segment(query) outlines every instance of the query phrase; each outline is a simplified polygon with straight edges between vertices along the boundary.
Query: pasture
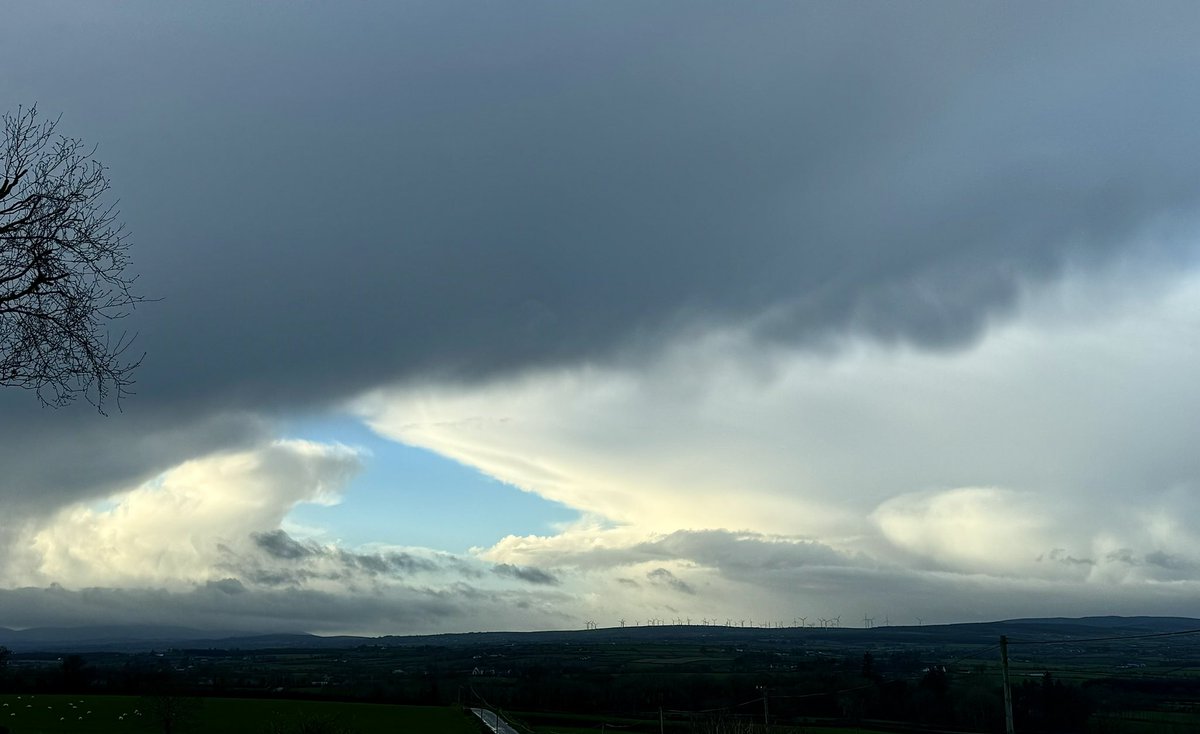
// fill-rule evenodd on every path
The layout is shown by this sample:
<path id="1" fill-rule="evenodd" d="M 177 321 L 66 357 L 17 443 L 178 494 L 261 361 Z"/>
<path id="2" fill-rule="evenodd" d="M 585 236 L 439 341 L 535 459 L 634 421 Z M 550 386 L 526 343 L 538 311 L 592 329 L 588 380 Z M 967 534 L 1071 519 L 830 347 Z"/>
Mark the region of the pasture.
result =
<path id="1" fill-rule="evenodd" d="M 409 731 L 454 734 L 478 734 L 478 726 L 454 707 L 405 706 L 317 701 L 210 698 L 182 699 L 184 706 L 177 732 L 221 732 L 225 734 L 266 734 L 278 727 L 287 732 L 289 726 L 318 719 L 334 720 L 356 734 L 379 734 Z M 7 726 L 12 734 L 156 734 L 164 729 L 156 714 L 158 703 L 152 697 L 79 695 L 0 694 L 0 725 Z"/>

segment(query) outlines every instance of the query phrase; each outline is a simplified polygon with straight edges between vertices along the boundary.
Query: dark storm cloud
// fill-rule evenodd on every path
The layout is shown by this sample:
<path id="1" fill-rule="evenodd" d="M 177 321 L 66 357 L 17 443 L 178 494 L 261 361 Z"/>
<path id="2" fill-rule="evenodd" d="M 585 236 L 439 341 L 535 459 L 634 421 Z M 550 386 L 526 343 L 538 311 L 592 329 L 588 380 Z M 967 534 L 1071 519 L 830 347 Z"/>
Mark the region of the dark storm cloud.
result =
<path id="1" fill-rule="evenodd" d="M 319 547 L 314 545 L 305 545 L 293 539 L 289 534 L 282 530 L 270 531 L 272 532 L 253 533 L 251 537 L 256 546 L 265 551 L 271 556 L 282 559 L 292 560 L 299 559 L 315 555 L 319 552 Z"/>
<path id="2" fill-rule="evenodd" d="M 244 593 L 246 589 L 245 585 L 239 580 L 235 578 L 226 578 L 215 581 L 210 581 L 206 582 L 205 586 L 222 592 L 230 595 Z"/>
<path id="3" fill-rule="evenodd" d="M 671 572 L 664 568 L 657 568 L 647 573 L 647 578 L 652 584 L 665 587 L 677 592 L 692 595 L 696 593 L 694 587 L 676 576 Z"/>
<path id="4" fill-rule="evenodd" d="M 1052 562 L 1070 566 L 1092 566 L 1097 565 L 1095 561 L 1089 558 L 1078 558 L 1068 554 L 1065 549 L 1059 548 L 1055 548 L 1048 553 L 1039 555 L 1036 559 L 1037 562 Z"/>
<path id="5" fill-rule="evenodd" d="M 458 576 L 479 576 L 478 572 L 471 573 L 460 560 L 447 555 L 438 554 L 431 558 L 419 557 L 406 552 L 356 553 L 338 547 L 294 540 L 285 530 L 252 533 L 250 537 L 254 546 L 265 555 L 256 557 L 242 555 L 227 546 L 219 546 L 224 559 L 220 568 L 240 574 L 255 583 L 265 586 L 296 586 L 315 579 L 353 581 L 357 579 L 398 578 L 418 573 L 445 571 Z"/>
<path id="6" fill-rule="evenodd" d="M 557 576 L 538 568 L 508 564 L 498 564 L 491 569 L 497 575 L 540 585 L 558 585 L 560 582 Z"/>
<path id="7" fill-rule="evenodd" d="M 1161 568 L 1174 571 L 1195 570 L 1195 564 L 1188 560 L 1180 556 L 1166 553 L 1161 551 L 1155 551 L 1145 555 L 1145 560 L 1147 564 Z"/>
<path id="8" fill-rule="evenodd" d="M 0 80 L 0 98 L 64 115 L 60 130 L 98 145 L 134 240 L 145 305 L 127 324 L 148 354 L 126 413 L 103 423 L 78 418 L 86 409 L 31 416 L 32 397 L 7 391 L 0 399 L 0 495 L 13 511 L 31 512 L 148 477 L 188 456 L 259 441 L 275 416 L 310 411 L 387 381 L 478 379 L 541 365 L 637 356 L 677 331 L 755 319 L 759 337 L 804 345 L 848 332 L 936 347 L 969 341 L 1025 287 L 1126 254 L 1175 260 L 1180 253 L 1132 251 L 1143 231 L 1189 226 L 1200 189 L 1195 4 L 802 4 L 524 4 L 521 8 L 441 2 L 276 7 L 214 2 L 182 8 L 149 1 L 112 6 L 31 4 L 6 11 L 8 69 Z"/>
<path id="9" fill-rule="evenodd" d="M 133 410 L 104 418 L 86 405 L 60 410 L 43 410 L 30 395 L 19 391 L 0 390 L 0 501 L 9 519 L 43 515 L 67 502 L 89 496 L 101 496 L 152 478 L 158 472 L 197 456 L 266 443 L 271 437 L 272 421 L 247 412 L 219 412 L 182 413 L 159 410 Z M 0 521 L 0 545 L 13 528 Z"/>
<path id="10" fill-rule="evenodd" d="M 1109 563 L 1117 564 L 1140 569 L 1147 578 L 1159 581 L 1194 581 L 1200 579 L 1200 565 L 1195 560 L 1158 550 L 1139 556 L 1130 548 L 1121 548 L 1107 554 L 1106 559 Z"/>
<path id="11" fill-rule="evenodd" d="M 247 590 L 230 593 L 237 579 L 226 579 L 183 591 L 156 589 L 89 588 L 72 591 L 61 587 L 0 589 L 0 605 L 5 611 L 5 624 L 18 628 L 51 626 L 168 624 L 210 629 L 255 631 L 372 630 L 378 633 L 444 630 L 449 625 L 491 630 L 496 620 L 512 617 L 506 611 L 524 600 L 527 609 L 536 607 L 539 619 L 561 625 L 562 619 L 547 610 L 547 601 L 562 602 L 561 596 L 551 598 L 513 592 L 485 594 L 463 583 L 445 590 L 394 588 L 383 594 L 330 593 L 305 589 Z"/>
<path id="12" fill-rule="evenodd" d="M 143 289 L 165 300 L 141 310 L 141 344 L 153 357 L 142 371 L 143 405 L 180 401 L 246 406 L 320 403 L 396 377 L 472 378 L 535 365 L 598 357 L 680 327 L 773 314 L 761 327 L 770 338 L 805 342 L 848 331 L 932 346 L 970 339 L 1026 283 L 1052 278 L 1069 262 L 1100 262 L 1148 227 L 1189 218 L 1200 191 L 1195 173 L 1200 142 L 1195 5 L 993 4 L 927 3 L 918 5 L 765 3 L 737 8 L 689 3 L 491 6 L 430 3 L 263 9 L 242 4 L 207 4 L 183 11 L 148 2 L 93 12 L 30 6 L 7 24 L 23 29 L 9 49 L 17 65 L 0 88 L 6 100 L 38 100 L 71 131 L 101 144 L 136 239 Z"/>

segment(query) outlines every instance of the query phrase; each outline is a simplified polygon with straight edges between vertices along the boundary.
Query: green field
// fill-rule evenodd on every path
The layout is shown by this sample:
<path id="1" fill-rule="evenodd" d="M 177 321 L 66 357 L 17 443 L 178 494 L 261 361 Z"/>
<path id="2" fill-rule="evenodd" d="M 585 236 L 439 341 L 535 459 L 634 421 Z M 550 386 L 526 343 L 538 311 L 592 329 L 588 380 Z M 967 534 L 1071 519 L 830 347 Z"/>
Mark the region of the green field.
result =
<path id="1" fill-rule="evenodd" d="M 585 715 L 559 713 L 513 712 L 507 716 L 518 730 L 527 730 L 539 734 L 656 734 L 660 731 L 658 718 L 645 718 L 597 717 Z M 669 734 L 682 734 L 686 732 L 699 732 L 710 734 L 719 732 L 763 734 L 761 720 L 751 721 L 744 719 L 725 722 L 709 720 L 682 721 L 676 718 L 670 717 L 665 720 L 664 730 Z M 818 723 L 806 724 L 776 724 L 771 727 L 772 734 L 896 734 L 866 727 L 823 725 Z"/>
<path id="2" fill-rule="evenodd" d="M 398 706 L 333 702 L 206 698 L 187 700 L 183 726 L 176 728 L 177 732 L 220 732 L 224 734 L 267 734 L 276 725 L 290 725 L 317 719 L 334 720 L 356 734 L 377 734 L 403 732 L 449 734 L 478 734 L 479 729 L 473 718 L 451 707 Z M 12 734 L 152 734 L 162 731 L 162 725 L 154 719 L 154 701 L 148 698 L 121 696 L 13 695 L 0 695 L 0 725 L 7 726 Z"/>
<path id="3" fill-rule="evenodd" d="M 1092 720 L 1091 730 L 1101 734 L 1190 734 L 1200 730 L 1200 714 L 1189 713 L 1148 711 L 1130 711 L 1118 713 L 1095 715 Z"/>
<path id="4" fill-rule="evenodd" d="M 893 732 L 886 732 L 874 729 L 846 727 L 802 726 L 796 727 L 778 726 L 772 728 L 772 732 L 777 732 L 781 734 L 896 734 Z M 616 734 L 623 730 L 613 729 L 566 727 L 539 727 L 535 730 L 540 734 L 598 734 L 602 732 L 609 734 Z M 653 727 L 643 729 L 643 731 L 653 731 Z M 741 731 L 735 728 L 730 731 Z M 757 730 L 761 734 L 761 728 Z"/>

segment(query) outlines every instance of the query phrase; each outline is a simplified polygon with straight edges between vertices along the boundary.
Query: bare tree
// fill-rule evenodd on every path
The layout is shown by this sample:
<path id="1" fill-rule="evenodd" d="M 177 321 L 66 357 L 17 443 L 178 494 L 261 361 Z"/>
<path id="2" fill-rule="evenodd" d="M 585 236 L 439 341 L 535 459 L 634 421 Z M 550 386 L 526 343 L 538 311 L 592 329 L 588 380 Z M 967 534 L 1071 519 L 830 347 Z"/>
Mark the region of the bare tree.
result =
<path id="1" fill-rule="evenodd" d="M 151 721 L 158 725 L 163 734 L 176 734 L 181 731 L 185 731 L 194 725 L 200 714 L 202 706 L 202 699 L 177 694 L 165 689 L 158 694 L 148 697 L 145 704 Z"/>
<path id="2" fill-rule="evenodd" d="M 94 150 L 79 140 L 56 134 L 57 120 L 40 120 L 35 106 L 2 115 L 0 190 L 0 386 L 13 386 L 33 390 L 44 405 L 60 407 L 80 396 L 101 410 L 109 400 L 118 405 L 132 383 L 131 374 L 142 358 L 126 356 L 133 338 L 124 332 L 114 336 L 109 330 L 110 322 L 125 316 L 142 299 L 131 291 L 135 277 L 128 274 L 129 242 L 114 206 L 103 201 L 110 187 L 105 167 L 93 158 Z"/>

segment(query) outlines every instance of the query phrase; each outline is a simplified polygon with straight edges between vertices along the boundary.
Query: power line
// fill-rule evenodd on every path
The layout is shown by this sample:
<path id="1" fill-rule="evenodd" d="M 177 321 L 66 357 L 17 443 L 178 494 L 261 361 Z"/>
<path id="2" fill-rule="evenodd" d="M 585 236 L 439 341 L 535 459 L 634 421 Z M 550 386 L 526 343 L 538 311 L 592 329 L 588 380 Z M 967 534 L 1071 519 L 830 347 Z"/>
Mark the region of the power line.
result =
<path id="1" fill-rule="evenodd" d="M 777 694 L 773 698 L 780 699 L 802 699 L 838 695 L 845 693 L 873 688 L 878 685 L 874 682 L 853 687 L 830 691 L 802 694 L 785 695 Z"/>
<path id="2" fill-rule="evenodd" d="M 1038 645 L 1071 644 L 1094 642 L 1133 640 L 1200 634 L 1200 628 L 1168 632 L 1102 637 L 1055 640 L 1009 640 L 1008 645 Z"/>
<path id="3" fill-rule="evenodd" d="M 992 652 L 1000 648 L 1000 644 L 994 644 L 989 646 L 977 649 L 966 653 L 952 660 L 948 663 L 941 666 L 945 669 L 951 668 L 964 660 L 977 658 L 987 653 Z"/>
<path id="4" fill-rule="evenodd" d="M 1122 677 L 1134 680 L 1196 680 L 1197 676 L 1179 672 L 1200 667 L 1196 665 L 1182 666 L 1163 671 L 1148 671 L 1139 668 L 1101 667 L 1073 668 L 1058 666 L 1043 666 L 1032 664 L 1013 664 L 1012 675 L 1028 678 L 1050 673 L 1064 681 L 1077 678 L 1085 678 L 1089 680 L 1095 680 L 1103 678 Z"/>
<path id="5" fill-rule="evenodd" d="M 664 709 L 667 713 L 678 714 L 686 714 L 709 713 L 721 711 L 731 711 L 734 709 L 761 702 L 763 697 L 758 697 L 744 702 L 719 707 L 704 709 L 693 710 L 677 709 Z"/>

